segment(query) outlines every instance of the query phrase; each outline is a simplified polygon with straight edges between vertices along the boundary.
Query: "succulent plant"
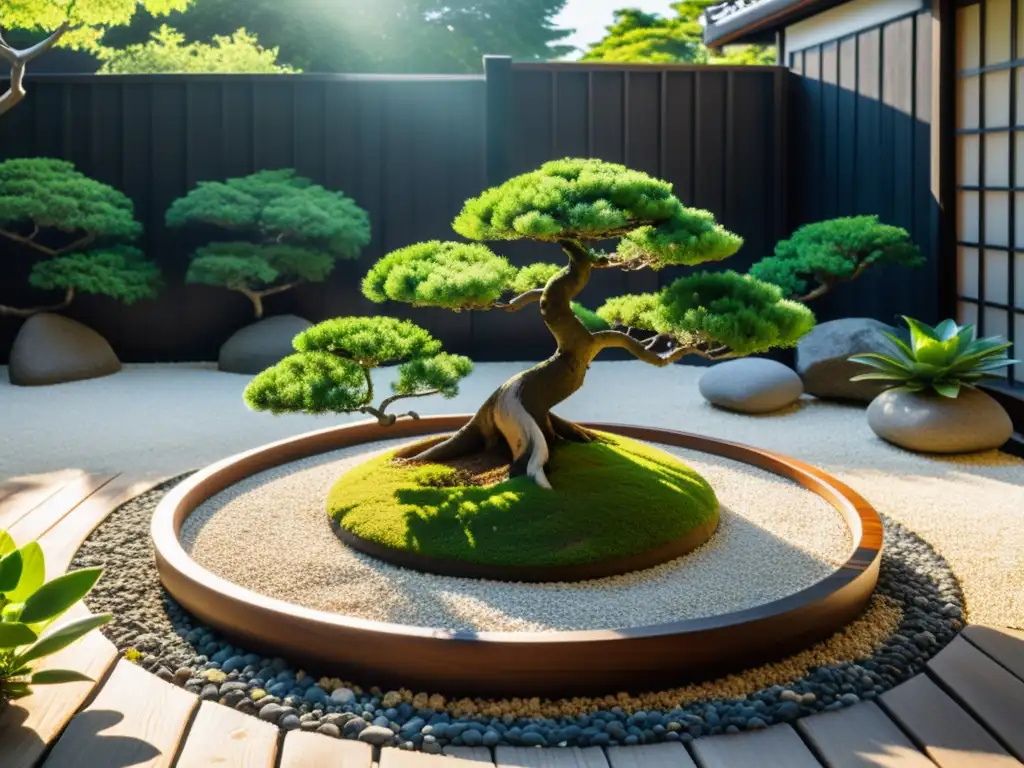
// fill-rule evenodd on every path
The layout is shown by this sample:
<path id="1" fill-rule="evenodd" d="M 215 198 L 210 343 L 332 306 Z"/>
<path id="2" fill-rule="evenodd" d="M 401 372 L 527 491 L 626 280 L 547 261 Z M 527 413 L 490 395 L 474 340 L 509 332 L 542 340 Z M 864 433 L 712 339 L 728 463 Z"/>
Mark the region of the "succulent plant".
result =
<path id="1" fill-rule="evenodd" d="M 34 663 L 61 650 L 112 618 L 110 614 L 82 616 L 71 620 L 51 629 L 53 623 L 83 598 L 92 588 L 100 576 L 101 569 L 94 568 L 72 571 L 45 583 L 45 562 L 43 552 L 38 542 L 30 542 L 19 549 L 7 531 L 0 529 L 0 708 L 10 700 L 24 697 L 31 693 L 31 686 L 89 680 L 85 675 L 73 670 L 47 669 L 35 671 Z"/>
<path id="2" fill-rule="evenodd" d="M 930 388 L 943 397 L 956 398 L 963 386 L 972 387 L 982 379 L 996 377 L 995 371 L 1020 362 L 1008 358 L 1007 351 L 1012 345 L 1000 337 L 977 338 L 974 325 L 959 326 L 955 321 L 948 319 L 933 327 L 908 317 L 903 317 L 910 330 L 910 344 L 891 333 L 885 334 L 894 347 L 895 354 L 865 353 L 849 357 L 850 361 L 869 366 L 877 370 L 852 377 L 852 381 L 874 380 L 892 382 L 892 386 L 914 391 L 920 391 Z"/>

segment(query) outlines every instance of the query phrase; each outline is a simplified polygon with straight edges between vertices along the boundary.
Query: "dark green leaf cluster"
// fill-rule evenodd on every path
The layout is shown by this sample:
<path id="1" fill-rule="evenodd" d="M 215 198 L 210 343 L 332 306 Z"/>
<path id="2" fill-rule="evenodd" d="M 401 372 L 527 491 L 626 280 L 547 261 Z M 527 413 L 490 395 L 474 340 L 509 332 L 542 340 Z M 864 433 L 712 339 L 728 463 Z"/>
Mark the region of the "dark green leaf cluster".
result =
<path id="1" fill-rule="evenodd" d="M 624 166 L 595 159 L 564 159 L 545 163 L 538 170 L 515 177 L 467 202 L 453 224 L 456 232 L 471 240 L 512 240 L 524 238 L 554 242 L 560 240 L 600 240 L 618 236 L 641 226 L 666 221 L 680 215 L 683 206 L 674 195 L 670 184 Z"/>
<path id="2" fill-rule="evenodd" d="M 335 260 L 330 253 L 310 247 L 280 243 L 216 242 L 198 248 L 190 263 L 186 278 L 187 282 L 225 287 L 234 290 L 258 290 L 276 283 L 322 282 L 334 268 Z"/>
<path id="3" fill-rule="evenodd" d="M 751 268 L 751 274 L 760 279 L 777 284 L 791 297 L 801 297 L 807 290 L 812 279 L 823 287 L 855 278 L 869 266 L 899 265 L 918 266 L 925 260 L 905 229 L 880 223 L 877 216 L 858 216 L 840 218 L 807 225 L 799 229 L 787 240 L 781 241 L 776 247 L 774 256 L 763 259 Z"/>
<path id="4" fill-rule="evenodd" d="M 595 333 L 601 331 L 610 329 L 610 324 L 603 318 L 595 312 L 577 302 L 571 302 L 571 308 L 576 317 L 579 319 L 588 332 Z"/>
<path id="5" fill-rule="evenodd" d="M 77 236 L 90 235 L 97 240 L 134 240 L 142 233 L 142 226 L 135 220 L 133 204 L 127 196 L 110 186 L 90 178 L 78 171 L 72 163 L 50 158 L 25 158 L 8 160 L 0 164 L 0 229 L 13 230 L 36 227 L 40 230 L 57 230 L 63 233 Z"/>
<path id="6" fill-rule="evenodd" d="M 289 169 L 260 172 L 222 182 L 204 182 L 171 205 L 166 215 L 167 226 L 178 227 L 194 224 L 214 225 L 233 231 L 256 242 L 216 242 L 198 250 L 194 258 L 199 262 L 189 273 L 189 280 L 239 290 L 259 291 L 274 283 L 319 282 L 325 279 L 338 259 L 355 259 L 371 239 L 369 215 L 344 193 L 327 190 Z"/>
<path id="7" fill-rule="evenodd" d="M 435 306 L 454 310 L 483 309 L 492 307 L 515 279 L 517 272 L 506 259 L 495 254 L 484 245 L 453 242 L 430 241 L 409 246 L 390 253 L 376 263 L 363 280 L 362 289 L 365 296 L 375 302 L 380 303 L 389 299 L 419 306 Z"/>
<path id="8" fill-rule="evenodd" d="M 521 294 L 531 290 L 544 287 L 555 275 L 564 270 L 565 266 L 549 263 L 535 263 L 522 268 L 517 273 L 510 286 L 511 291 L 516 294 Z"/>
<path id="9" fill-rule="evenodd" d="M 682 209 L 671 219 L 656 226 L 646 226 L 627 234 L 620 243 L 616 254 L 619 260 L 658 269 L 665 266 L 680 265 L 689 266 L 711 261 L 719 261 L 734 255 L 743 244 L 743 239 L 718 224 L 710 212 L 697 209 Z"/>
<path id="10" fill-rule="evenodd" d="M 35 263 L 28 279 L 34 287 L 48 290 L 73 289 L 77 292 L 106 295 L 128 304 L 144 299 L 155 297 L 162 283 L 161 275 L 157 266 L 146 258 L 139 249 L 131 246 L 113 246 L 106 248 L 74 253 Z"/>
<path id="11" fill-rule="evenodd" d="M 442 346 L 429 332 L 409 321 L 379 316 L 375 317 L 350 317 L 338 318 L 322 322 L 299 334 L 293 341 L 294 348 L 300 352 L 327 352 L 353 359 L 361 366 L 371 368 L 403 360 L 424 358 L 436 355 L 441 352 Z"/>
<path id="12" fill-rule="evenodd" d="M 467 357 L 445 353 L 441 353 L 434 356 L 415 359 L 399 366 L 399 378 L 392 386 L 395 393 L 404 396 L 414 396 L 426 392 L 434 391 L 449 399 L 458 395 L 458 382 L 472 371 L 472 361 Z"/>
<path id="13" fill-rule="evenodd" d="M 751 355 L 776 347 L 791 347 L 812 328 L 815 321 L 813 313 L 802 304 L 783 298 L 779 287 L 731 271 L 699 273 L 678 279 L 658 293 L 616 298 L 599 309 L 598 313 L 606 320 L 638 329 L 652 331 L 671 337 L 686 346 L 727 347 L 735 355 Z"/>
<path id="14" fill-rule="evenodd" d="M 472 371 L 472 363 L 468 358 L 443 353 L 441 344 L 424 329 L 408 321 L 387 317 L 347 317 L 329 320 L 314 326 L 296 336 L 292 343 L 297 352 L 257 375 L 245 390 L 244 399 L 251 409 L 275 413 L 300 412 L 313 414 L 362 412 L 374 415 L 384 424 L 394 423 L 395 416 L 386 413 L 387 406 L 396 399 L 439 393 L 452 398 L 458 393 L 458 382 Z M 392 385 L 395 395 L 375 407 L 371 371 L 380 365 L 403 362 L 398 369 L 398 380 Z"/>
<path id="15" fill-rule="evenodd" d="M 895 355 L 868 353 L 852 356 L 850 361 L 866 365 L 877 370 L 853 377 L 852 381 L 873 380 L 884 381 L 911 391 L 920 391 L 928 388 L 945 397 L 956 398 L 963 386 L 973 387 L 981 380 L 998 376 L 994 372 L 1019 362 L 1008 358 L 1007 352 L 1012 345 L 1000 337 L 976 338 L 974 325 L 958 326 L 954 320 L 945 320 L 934 328 L 908 317 L 903 317 L 911 331 L 911 345 L 891 333 L 885 333 L 893 346 Z"/>
<path id="16" fill-rule="evenodd" d="M 52 668 L 40 671 L 34 669 L 37 662 L 67 647 L 91 631 L 111 620 L 111 614 L 90 615 L 65 622 L 55 629 L 47 629 L 77 603 L 92 589 L 101 574 L 101 568 L 94 568 L 72 571 L 47 582 L 44 552 L 37 542 L 31 542 L 19 548 L 6 530 L 0 529 L 0 708 L 9 700 L 27 697 L 34 685 L 90 680 L 79 672 Z"/>

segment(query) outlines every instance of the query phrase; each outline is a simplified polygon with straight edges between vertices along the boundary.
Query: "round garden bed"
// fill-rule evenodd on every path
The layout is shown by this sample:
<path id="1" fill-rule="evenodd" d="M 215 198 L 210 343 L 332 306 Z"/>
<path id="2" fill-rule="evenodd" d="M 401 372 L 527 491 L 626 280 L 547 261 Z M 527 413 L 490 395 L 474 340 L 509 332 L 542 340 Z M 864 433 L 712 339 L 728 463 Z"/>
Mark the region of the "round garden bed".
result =
<path id="1" fill-rule="evenodd" d="M 203 567 L 187 554 L 178 537 L 189 516 L 211 497 L 273 467 L 347 447 L 458 429 L 468 417 L 435 417 L 384 428 L 362 424 L 320 431 L 272 444 L 218 463 L 192 476 L 165 497 L 153 518 L 152 528 L 158 569 L 164 585 L 180 604 L 204 621 L 253 648 L 270 650 L 309 664 L 389 685 L 468 694 L 545 696 L 649 690 L 711 677 L 773 659 L 805 648 L 853 621 L 864 609 L 877 582 L 883 530 L 879 518 L 861 498 L 839 482 L 801 462 L 744 446 L 671 431 L 619 425 L 591 425 L 587 427 L 639 440 L 698 451 L 746 464 L 796 482 L 831 506 L 842 518 L 852 540 L 841 563 L 825 577 L 779 598 L 736 610 L 653 624 L 617 624 L 572 631 L 488 631 L 385 622 L 316 609 L 255 592 Z M 776 561 L 770 568 L 785 570 L 788 563 Z"/>

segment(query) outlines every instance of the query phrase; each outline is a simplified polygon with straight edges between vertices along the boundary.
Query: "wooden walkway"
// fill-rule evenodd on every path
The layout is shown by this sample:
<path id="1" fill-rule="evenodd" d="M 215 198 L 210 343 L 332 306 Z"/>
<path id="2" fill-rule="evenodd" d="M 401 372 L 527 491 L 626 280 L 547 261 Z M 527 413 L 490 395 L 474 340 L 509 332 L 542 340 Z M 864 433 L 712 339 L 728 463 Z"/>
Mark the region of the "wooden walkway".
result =
<path id="1" fill-rule="evenodd" d="M 863 766 L 894 768 L 1007 768 L 1024 765 L 1024 632 L 972 624 L 929 663 L 927 671 L 870 702 L 758 731 L 702 738 L 692 742 L 606 748 L 449 748 L 445 756 L 385 749 L 298 730 L 280 736 L 276 727 L 184 691 L 125 661 L 102 635 L 95 631 L 48 662 L 54 666 L 81 670 L 97 682 L 39 687 L 34 695 L 14 703 L 0 717 L 0 765 L 4 768 L 78 768 L 238 766 L 242 768 L 293 768 L 331 766 L 343 768 L 478 768 L 481 761 L 503 768 L 848 768 Z M 64 571 L 83 539 L 115 506 L 156 484 L 161 478 L 95 475 L 70 471 L 0 483 L 0 522 L 21 544 L 37 537 L 46 553 L 49 579 Z"/>

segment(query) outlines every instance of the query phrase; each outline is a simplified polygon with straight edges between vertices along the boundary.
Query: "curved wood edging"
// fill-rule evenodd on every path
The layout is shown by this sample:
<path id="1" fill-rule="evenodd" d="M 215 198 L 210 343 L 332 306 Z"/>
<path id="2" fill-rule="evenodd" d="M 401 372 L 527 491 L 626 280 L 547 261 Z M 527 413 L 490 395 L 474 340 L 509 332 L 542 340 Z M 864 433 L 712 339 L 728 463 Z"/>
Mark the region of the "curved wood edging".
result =
<path id="1" fill-rule="evenodd" d="M 320 671 L 371 683 L 461 695 L 510 696 L 566 696 L 656 690 L 724 674 L 785 656 L 828 636 L 860 615 L 877 583 L 883 539 L 882 522 L 873 508 L 849 487 L 811 465 L 763 450 L 698 435 L 631 425 L 589 423 L 584 426 L 646 441 L 693 449 L 736 460 L 789 478 L 828 501 L 844 517 L 855 546 L 846 562 L 828 577 L 795 594 L 753 608 L 717 616 L 623 629 L 544 632 L 471 632 L 391 624 L 318 611 L 254 593 L 206 570 L 189 557 L 177 540 L 182 523 L 201 502 L 252 474 L 315 454 L 369 442 L 453 431 L 469 421 L 470 415 L 426 417 L 382 428 L 375 421 L 330 428 L 282 440 L 226 459 L 201 470 L 170 491 L 156 509 L 151 528 L 159 574 L 169 593 L 198 618 L 250 647 L 312 664 Z"/>

